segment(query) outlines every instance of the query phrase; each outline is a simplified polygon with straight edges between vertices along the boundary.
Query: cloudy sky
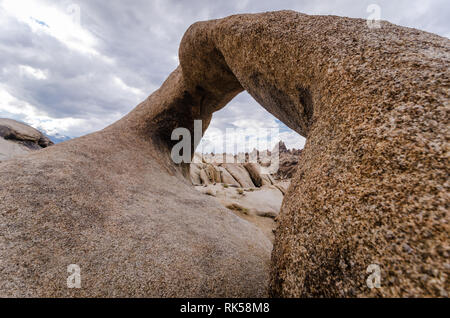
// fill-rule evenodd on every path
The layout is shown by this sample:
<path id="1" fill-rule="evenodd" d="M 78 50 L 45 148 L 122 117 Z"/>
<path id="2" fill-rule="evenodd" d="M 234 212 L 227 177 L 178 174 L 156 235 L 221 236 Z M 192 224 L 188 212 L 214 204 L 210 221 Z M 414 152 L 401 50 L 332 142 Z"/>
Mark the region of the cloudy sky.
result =
<path id="1" fill-rule="evenodd" d="M 0 116 L 20 120 L 46 132 L 49 136 L 64 137 L 77 137 L 103 128 L 121 117 L 160 86 L 165 79 L 178 65 L 178 45 L 186 29 L 195 21 L 224 17 L 231 14 L 290 9 L 310 14 L 328 14 L 366 18 L 372 13 L 366 11 L 371 4 L 379 4 L 382 19 L 401 25 L 418 28 L 450 38 L 450 5 L 448 0 L 389 0 L 385 1 L 343 0 L 217 0 L 213 1 L 201 0 L 79 0 L 75 1 L 57 0 L 0 0 Z M 242 93 L 225 108 L 215 114 L 207 138 L 213 144 L 218 142 L 220 134 L 227 128 L 252 128 L 260 135 L 262 130 L 257 128 L 279 128 L 283 139 L 289 147 L 302 147 L 304 139 L 288 129 L 256 103 L 248 94 Z"/>

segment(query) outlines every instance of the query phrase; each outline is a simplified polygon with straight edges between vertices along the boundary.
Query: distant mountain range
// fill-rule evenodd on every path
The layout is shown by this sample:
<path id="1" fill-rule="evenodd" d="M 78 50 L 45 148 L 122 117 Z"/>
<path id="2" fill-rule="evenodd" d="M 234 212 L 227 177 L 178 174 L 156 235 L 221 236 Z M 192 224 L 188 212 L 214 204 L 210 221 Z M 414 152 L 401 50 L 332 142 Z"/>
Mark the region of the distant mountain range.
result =
<path id="1" fill-rule="evenodd" d="M 61 135 L 52 136 L 44 134 L 47 137 L 54 143 L 56 144 L 59 143 L 72 139 L 74 137 L 70 137 Z"/>

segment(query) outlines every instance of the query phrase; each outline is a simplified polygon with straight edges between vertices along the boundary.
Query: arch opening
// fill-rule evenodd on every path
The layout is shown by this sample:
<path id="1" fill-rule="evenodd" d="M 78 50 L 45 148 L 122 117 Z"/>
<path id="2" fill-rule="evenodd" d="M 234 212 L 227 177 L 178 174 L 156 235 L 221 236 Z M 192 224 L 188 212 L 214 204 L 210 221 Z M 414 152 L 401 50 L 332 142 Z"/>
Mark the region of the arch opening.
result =
<path id="1" fill-rule="evenodd" d="M 190 168 L 190 179 L 196 190 L 203 194 L 214 198 L 223 206 L 238 216 L 248 221 L 257 227 L 273 242 L 274 238 L 274 231 L 281 206 L 299 162 L 306 139 L 285 125 L 261 106 L 248 93 L 244 92 L 236 97 L 226 106 L 215 113 L 200 143 L 197 147 Z"/>

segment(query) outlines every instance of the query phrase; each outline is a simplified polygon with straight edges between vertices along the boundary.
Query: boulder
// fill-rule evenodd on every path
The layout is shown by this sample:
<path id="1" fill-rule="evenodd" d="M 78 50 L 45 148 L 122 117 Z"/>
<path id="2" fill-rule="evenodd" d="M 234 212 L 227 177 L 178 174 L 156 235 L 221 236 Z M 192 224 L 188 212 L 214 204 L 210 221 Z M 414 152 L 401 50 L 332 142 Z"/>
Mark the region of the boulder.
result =
<path id="1" fill-rule="evenodd" d="M 27 154 L 33 150 L 23 144 L 1 138 L 0 139 L 0 162 L 3 161 L 8 160 L 10 159 L 18 156 Z"/>
<path id="2" fill-rule="evenodd" d="M 211 164 L 207 164 L 205 168 L 205 172 L 206 171 L 209 178 L 212 183 L 220 183 L 221 181 L 221 176 L 220 172 L 217 168 L 217 167 Z"/>
<path id="3" fill-rule="evenodd" d="M 192 163 L 190 166 L 190 175 L 193 185 L 201 185 L 202 183 L 201 176 L 200 178 L 200 173 L 202 169 L 202 165 L 197 163 Z"/>
<path id="4" fill-rule="evenodd" d="M 47 137 L 37 130 L 27 125 L 11 119 L 0 118 L 0 161 L 4 161 L 18 156 L 26 154 L 33 151 L 42 149 L 54 144 Z"/>
<path id="5" fill-rule="evenodd" d="M 220 177 L 221 183 L 226 184 L 233 187 L 240 187 L 240 185 L 236 180 L 224 167 L 218 166 L 216 168 L 219 172 L 220 173 Z"/>
<path id="6" fill-rule="evenodd" d="M 241 187 L 246 188 L 254 188 L 255 186 L 248 172 L 242 165 L 238 164 L 223 164 L 222 167 L 226 169 L 240 185 Z"/>
<path id="7" fill-rule="evenodd" d="M 283 199 L 283 195 L 277 187 L 273 186 L 264 186 L 260 188 L 243 190 L 232 187 L 225 187 L 220 184 L 215 185 L 197 186 L 197 190 L 206 195 L 215 197 L 219 201 L 221 205 L 227 208 L 241 218 L 248 221 L 258 227 L 272 242 L 274 238 L 273 230 L 275 227 L 275 223 L 274 219 L 278 216 Z"/>
<path id="8" fill-rule="evenodd" d="M 280 179 L 290 179 L 294 176 L 296 169 L 297 171 L 298 164 L 300 160 L 300 156 L 298 155 L 294 155 L 287 152 L 280 154 L 279 167 L 279 168 L 276 174 L 276 177 Z"/>
<path id="9" fill-rule="evenodd" d="M 244 166 L 245 170 L 246 169 L 250 176 L 253 183 L 256 187 L 261 187 L 263 184 L 263 177 L 262 179 L 260 168 L 258 164 L 252 163 L 248 163 L 244 164 Z"/>
<path id="10" fill-rule="evenodd" d="M 224 168 L 211 164 L 204 164 L 192 163 L 190 166 L 190 174 L 191 180 L 194 185 L 208 184 L 221 183 L 226 183 L 232 185 L 240 186 L 228 172 Z"/>

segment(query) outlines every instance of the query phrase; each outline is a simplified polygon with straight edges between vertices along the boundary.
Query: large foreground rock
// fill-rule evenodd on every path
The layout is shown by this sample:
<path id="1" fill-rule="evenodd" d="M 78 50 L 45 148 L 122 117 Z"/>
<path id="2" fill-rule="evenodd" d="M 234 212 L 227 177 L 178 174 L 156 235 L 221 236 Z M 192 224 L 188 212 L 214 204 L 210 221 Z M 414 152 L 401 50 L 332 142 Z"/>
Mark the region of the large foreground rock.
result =
<path id="1" fill-rule="evenodd" d="M 184 127 L 193 131 L 194 119 L 203 119 L 203 131 L 207 128 L 213 113 L 226 105 L 232 98 L 245 89 L 270 112 L 309 140 L 284 201 L 275 238 L 270 289 L 271 296 L 446 296 L 448 283 L 448 131 L 449 39 L 383 22 L 381 29 L 369 29 L 365 20 L 324 16 L 309 16 L 289 11 L 251 15 L 242 15 L 194 24 L 186 33 L 180 47 L 180 65 L 160 88 L 126 117 L 101 132 L 46 149 L 30 156 L 0 164 L 0 296 L 265 296 L 269 242 L 260 231 L 194 190 L 188 180 L 188 165 L 175 166 L 169 158 L 173 128 Z M 67 264 L 79 264 L 82 268 L 83 290 L 68 290 L 65 285 Z M 382 270 L 381 289 L 369 289 L 366 283 L 367 267 L 377 263 Z"/>
<path id="2" fill-rule="evenodd" d="M 0 296 L 61 297 L 72 296 L 107 297 L 238 297 L 242 296 L 259 297 L 267 295 L 268 273 L 271 243 L 256 227 L 236 216 L 212 199 L 199 194 L 170 163 L 170 159 L 158 153 L 158 148 L 149 140 L 135 136 L 129 132 L 109 128 L 104 131 L 51 147 L 23 158 L 11 160 L 0 164 L 0 231 L 1 235 L 0 244 Z M 68 264 L 78 264 L 81 268 L 82 289 L 67 289 Z"/>

